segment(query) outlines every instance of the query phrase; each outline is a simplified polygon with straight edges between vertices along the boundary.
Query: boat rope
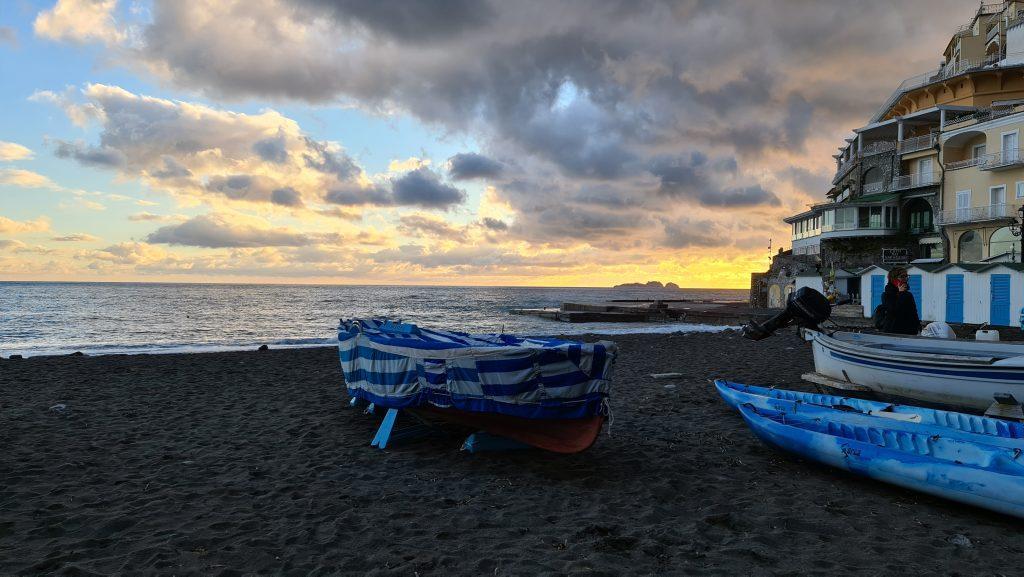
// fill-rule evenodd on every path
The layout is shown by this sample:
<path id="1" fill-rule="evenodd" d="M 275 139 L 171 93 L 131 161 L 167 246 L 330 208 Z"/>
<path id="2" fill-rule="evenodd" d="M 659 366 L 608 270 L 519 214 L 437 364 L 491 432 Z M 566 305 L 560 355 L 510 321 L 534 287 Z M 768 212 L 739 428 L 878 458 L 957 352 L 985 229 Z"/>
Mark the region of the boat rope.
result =
<path id="1" fill-rule="evenodd" d="M 601 408 L 602 406 L 602 412 L 606 413 L 608 424 L 607 429 L 607 433 L 610 438 L 612 435 L 612 427 L 614 419 L 610 404 L 607 397 L 602 400 Z"/>

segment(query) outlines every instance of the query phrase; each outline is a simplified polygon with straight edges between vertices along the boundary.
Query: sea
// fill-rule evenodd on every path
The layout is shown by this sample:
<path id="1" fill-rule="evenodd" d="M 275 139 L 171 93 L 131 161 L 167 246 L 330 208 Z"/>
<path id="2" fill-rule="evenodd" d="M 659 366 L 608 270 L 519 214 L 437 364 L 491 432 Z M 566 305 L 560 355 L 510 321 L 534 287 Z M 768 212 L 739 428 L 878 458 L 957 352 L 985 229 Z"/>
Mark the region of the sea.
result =
<path id="1" fill-rule="evenodd" d="M 623 289 L 595 288 L 381 286 L 209 284 L 0 282 L 0 356 L 19 354 L 24 356 L 57 355 L 81 352 L 89 355 L 250 350 L 264 344 L 274 348 L 328 345 L 335 343 L 340 318 L 384 317 L 437 328 L 467 332 L 542 335 L 657 333 L 721 331 L 724 327 L 678 323 L 568 323 L 510 314 L 511 309 L 557 307 L 564 302 L 602 302 L 614 299 L 675 299 L 729 301 L 747 300 L 747 289 Z"/>

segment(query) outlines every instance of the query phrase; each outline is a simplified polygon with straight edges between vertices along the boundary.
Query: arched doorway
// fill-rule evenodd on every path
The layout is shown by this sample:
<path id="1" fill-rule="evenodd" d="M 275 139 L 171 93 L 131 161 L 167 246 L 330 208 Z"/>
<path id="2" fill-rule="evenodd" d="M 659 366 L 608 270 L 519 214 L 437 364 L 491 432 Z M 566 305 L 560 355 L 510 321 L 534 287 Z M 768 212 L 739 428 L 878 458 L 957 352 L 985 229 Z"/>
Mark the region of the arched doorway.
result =
<path id="1" fill-rule="evenodd" d="M 967 231 L 960 236 L 957 242 L 958 252 L 958 262 L 980 262 L 982 259 L 982 238 L 980 234 L 975 231 Z"/>
<path id="2" fill-rule="evenodd" d="M 1013 235 L 1010 231 L 1010 227 L 1003 227 L 993 232 L 989 241 L 989 258 L 994 258 L 1003 255 L 1012 255 L 1013 262 L 1020 262 L 1020 238 Z"/>
<path id="3" fill-rule="evenodd" d="M 916 198 L 907 203 L 903 209 L 907 215 L 905 220 L 907 232 L 911 234 L 923 234 L 933 232 L 933 211 L 930 203 L 921 198 Z"/>

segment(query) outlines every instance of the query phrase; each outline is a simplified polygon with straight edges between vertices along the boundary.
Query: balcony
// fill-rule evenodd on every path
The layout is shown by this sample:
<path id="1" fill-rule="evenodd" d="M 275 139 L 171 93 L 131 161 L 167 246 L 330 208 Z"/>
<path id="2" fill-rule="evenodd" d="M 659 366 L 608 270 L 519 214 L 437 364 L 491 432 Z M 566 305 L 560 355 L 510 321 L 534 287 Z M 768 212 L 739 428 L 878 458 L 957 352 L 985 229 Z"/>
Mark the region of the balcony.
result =
<path id="1" fill-rule="evenodd" d="M 891 189 L 893 191 L 907 190 L 915 188 L 925 187 L 938 185 L 941 179 L 940 174 L 936 173 L 926 173 L 922 174 L 915 174 L 903 175 L 895 177 L 892 182 Z"/>
<path id="2" fill-rule="evenodd" d="M 933 148 L 938 141 L 938 133 L 934 133 L 926 135 L 907 139 L 898 143 L 898 154 L 905 154 Z"/>
<path id="3" fill-rule="evenodd" d="M 1024 166 L 1024 156 L 1021 149 L 1008 149 L 1003 151 L 982 156 L 983 160 L 979 165 L 979 170 L 990 171 L 995 171 L 1004 170 Z"/>
<path id="4" fill-rule="evenodd" d="M 895 149 L 896 145 L 896 141 L 878 141 L 863 147 L 860 153 L 862 157 L 871 156 L 891 151 Z"/>
<path id="5" fill-rule="evenodd" d="M 938 212 L 935 216 L 935 223 L 942 225 L 988 221 L 1012 217 L 1015 209 L 1005 204 L 992 204 L 994 205 L 964 208 L 959 208 Z"/>
<path id="6" fill-rule="evenodd" d="M 852 170 L 861 160 L 859 155 L 853 154 L 850 159 L 847 160 L 840 165 L 832 182 L 834 184 L 836 184 Z"/>
<path id="7" fill-rule="evenodd" d="M 971 158 L 963 160 L 945 163 L 946 170 L 957 170 L 977 166 L 984 162 L 984 156 L 978 156 L 980 157 Z"/>

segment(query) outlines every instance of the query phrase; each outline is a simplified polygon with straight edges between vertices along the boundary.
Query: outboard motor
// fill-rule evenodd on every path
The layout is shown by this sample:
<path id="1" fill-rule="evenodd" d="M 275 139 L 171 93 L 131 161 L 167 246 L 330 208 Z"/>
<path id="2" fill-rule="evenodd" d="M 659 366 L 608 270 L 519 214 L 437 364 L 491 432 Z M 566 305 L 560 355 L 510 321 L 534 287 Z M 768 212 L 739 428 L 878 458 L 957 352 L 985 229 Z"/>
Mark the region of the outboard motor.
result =
<path id="1" fill-rule="evenodd" d="M 777 330 L 795 324 L 802 327 L 816 329 L 818 325 L 828 319 L 831 313 L 831 305 L 826 297 L 821 293 L 809 287 L 802 287 L 788 296 L 786 309 L 769 319 L 762 324 L 752 321 L 743 327 L 743 337 L 753 340 L 761 340 L 770 336 Z"/>

